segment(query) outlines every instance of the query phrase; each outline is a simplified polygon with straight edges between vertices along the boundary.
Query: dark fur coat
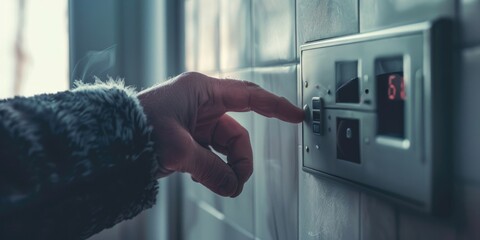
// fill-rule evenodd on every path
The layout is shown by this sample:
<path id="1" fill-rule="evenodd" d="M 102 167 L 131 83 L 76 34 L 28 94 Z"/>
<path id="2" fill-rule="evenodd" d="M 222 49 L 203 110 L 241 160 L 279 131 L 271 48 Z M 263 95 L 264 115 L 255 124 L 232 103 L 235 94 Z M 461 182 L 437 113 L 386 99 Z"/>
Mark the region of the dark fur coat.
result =
<path id="1" fill-rule="evenodd" d="M 110 82 L 91 85 L 83 85 L 72 91 L 28 97 L 19 97 L 0 101 L 0 239 L 84 239 L 123 220 L 132 218 L 142 211 L 153 206 L 157 192 L 157 183 L 154 177 L 155 164 L 151 131 L 142 109 L 134 92 L 117 83 Z"/>

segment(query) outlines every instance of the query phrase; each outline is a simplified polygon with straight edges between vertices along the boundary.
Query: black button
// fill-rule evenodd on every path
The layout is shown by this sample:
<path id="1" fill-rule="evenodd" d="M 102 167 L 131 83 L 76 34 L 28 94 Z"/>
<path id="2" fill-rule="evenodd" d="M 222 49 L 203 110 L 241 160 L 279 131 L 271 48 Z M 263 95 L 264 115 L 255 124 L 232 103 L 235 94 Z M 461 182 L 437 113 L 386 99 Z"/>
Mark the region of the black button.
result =
<path id="1" fill-rule="evenodd" d="M 321 130 L 320 123 L 313 123 L 312 125 L 313 129 L 314 134 L 315 133 L 320 134 Z"/>
<path id="2" fill-rule="evenodd" d="M 316 98 L 312 99 L 312 109 L 318 110 L 321 109 L 321 104 L 320 99 Z"/>

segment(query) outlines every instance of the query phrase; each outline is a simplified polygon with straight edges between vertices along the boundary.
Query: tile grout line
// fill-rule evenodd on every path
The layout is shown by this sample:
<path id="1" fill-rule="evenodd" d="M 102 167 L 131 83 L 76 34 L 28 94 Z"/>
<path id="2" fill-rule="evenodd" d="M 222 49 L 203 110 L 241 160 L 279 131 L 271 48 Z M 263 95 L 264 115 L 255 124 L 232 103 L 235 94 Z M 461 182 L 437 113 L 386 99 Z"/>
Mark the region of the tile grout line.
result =
<path id="1" fill-rule="evenodd" d="M 395 219 L 395 236 L 396 240 L 400 240 L 400 228 L 399 213 L 398 208 L 396 208 L 394 209 Z"/>
<path id="2" fill-rule="evenodd" d="M 359 239 L 362 240 L 363 240 L 363 236 L 362 232 L 363 234 L 362 221 L 362 192 L 359 192 L 359 236 L 360 234 Z"/>

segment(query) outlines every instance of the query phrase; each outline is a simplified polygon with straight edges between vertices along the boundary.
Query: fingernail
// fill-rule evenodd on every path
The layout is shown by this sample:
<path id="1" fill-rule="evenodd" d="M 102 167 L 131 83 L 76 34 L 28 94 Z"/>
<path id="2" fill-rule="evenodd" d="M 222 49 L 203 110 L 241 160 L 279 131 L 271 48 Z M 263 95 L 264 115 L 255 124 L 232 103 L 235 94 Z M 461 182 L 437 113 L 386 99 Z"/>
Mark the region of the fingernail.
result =
<path id="1" fill-rule="evenodd" d="M 239 186 L 237 186 L 236 191 L 232 196 L 229 197 L 234 198 L 240 195 L 243 189 L 243 184 Z"/>
<path id="2" fill-rule="evenodd" d="M 237 180 L 235 177 L 228 175 L 226 175 L 222 180 L 222 182 L 220 186 L 219 187 L 219 194 L 221 194 L 223 196 L 230 196 L 236 192 Z"/>

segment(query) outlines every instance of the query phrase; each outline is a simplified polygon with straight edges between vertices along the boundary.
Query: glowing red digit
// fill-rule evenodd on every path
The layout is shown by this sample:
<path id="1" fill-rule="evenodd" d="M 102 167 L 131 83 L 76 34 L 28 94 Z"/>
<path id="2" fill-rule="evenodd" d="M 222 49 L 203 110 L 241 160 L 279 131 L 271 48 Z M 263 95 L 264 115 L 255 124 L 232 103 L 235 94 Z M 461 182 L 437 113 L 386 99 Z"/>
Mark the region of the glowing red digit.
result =
<path id="1" fill-rule="evenodd" d="M 388 81 L 389 86 L 388 89 L 388 97 L 390 100 L 394 100 L 396 95 L 396 88 L 393 82 L 394 78 L 395 80 L 395 75 L 390 75 Z"/>
<path id="2" fill-rule="evenodd" d="M 405 100 L 406 98 L 405 88 L 403 76 L 401 79 L 401 91 L 400 96 L 402 100 Z"/>

